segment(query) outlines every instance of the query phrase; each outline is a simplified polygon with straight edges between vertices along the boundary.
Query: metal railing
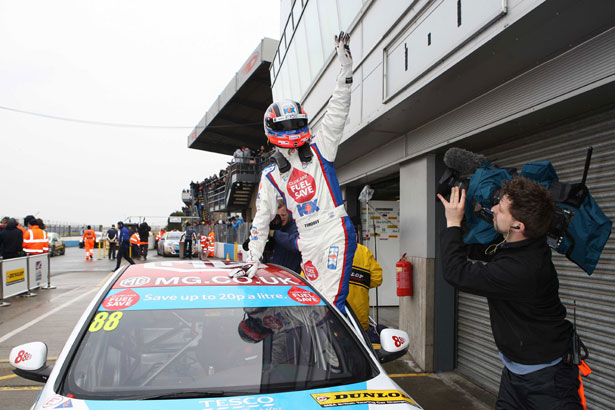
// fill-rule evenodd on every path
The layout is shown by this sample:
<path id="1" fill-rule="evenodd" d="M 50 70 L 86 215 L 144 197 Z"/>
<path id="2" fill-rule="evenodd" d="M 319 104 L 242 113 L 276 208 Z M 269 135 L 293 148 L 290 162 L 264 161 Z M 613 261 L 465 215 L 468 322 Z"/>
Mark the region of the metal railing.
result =
<path id="1" fill-rule="evenodd" d="M 216 236 L 215 237 L 216 242 L 229 243 L 233 243 L 237 242 L 240 246 L 249 236 L 249 224 L 245 222 L 240 224 L 236 228 L 231 225 L 221 224 L 212 225 Z"/>
<path id="2" fill-rule="evenodd" d="M 244 162 L 232 162 L 227 169 L 227 173 L 223 176 L 208 182 L 203 191 L 206 201 L 208 213 L 224 211 L 227 210 L 227 206 L 230 199 L 229 197 L 233 183 L 239 182 L 258 183 L 261 171 L 269 162 L 267 157 L 255 157 L 251 158 L 246 158 Z"/>

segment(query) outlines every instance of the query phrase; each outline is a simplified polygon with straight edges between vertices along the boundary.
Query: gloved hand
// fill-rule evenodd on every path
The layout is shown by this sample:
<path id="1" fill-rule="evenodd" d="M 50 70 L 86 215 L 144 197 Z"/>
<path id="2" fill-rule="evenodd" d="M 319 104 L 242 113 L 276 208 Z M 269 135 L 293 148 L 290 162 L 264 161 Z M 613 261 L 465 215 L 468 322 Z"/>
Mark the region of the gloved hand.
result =
<path id="1" fill-rule="evenodd" d="M 255 276 L 258 269 L 258 262 L 260 258 L 255 255 L 252 251 L 248 251 L 246 261 L 244 265 L 237 269 L 229 271 L 229 276 L 233 278 L 245 276 L 248 276 L 249 279 Z"/>
<path id="2" fill-rule="evenodd" d="M 233 278 L 241 277 L 246 276 L 249 278 L 251 278 L 255 276 L 258 269 L 258 262 L 247 262 L 243 266 L 237 269 L 233 270 L 229 272 L 229 276 Z"/>
<path id="3" fill-rule="evenodd" d="M 353 75 L 352 68 L 352 56 L 349 47 L 349 42 L 350 36 L 342 31 L 339 35 L 335 36 L 335 47 L 337 54 L 339 62 L 340 60 L 341 67 L 340 71 L 337 77 L 337 83 L 340 85 L 351 84 L 353 79 L 352 76 Z"/>
<path id="4" fill-rule="evenodd" d="M 349 46 L 349 42 L 350 38 L 349 34 L 342 31 L 337 35 L 335 37 L 335 46 L 338 58 L 342 66 L 352 65 L 353 61 Z"/>

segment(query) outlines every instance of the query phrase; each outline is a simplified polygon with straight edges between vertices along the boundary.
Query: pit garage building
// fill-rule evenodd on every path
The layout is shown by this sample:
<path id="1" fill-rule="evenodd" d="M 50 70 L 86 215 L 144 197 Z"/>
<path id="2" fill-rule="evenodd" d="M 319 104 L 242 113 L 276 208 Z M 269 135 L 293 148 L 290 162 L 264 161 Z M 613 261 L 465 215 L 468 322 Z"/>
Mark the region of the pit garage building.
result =
<path id="1" fill-rule="evenodd" d="M 335 164 L 349 214 L 363 217 L 363 241 L 376 252 L 384 270 L 384 282 L 378 293 L 380 305 L 399 305 L 400 327 L 410 333 L 410 354 L 424 371 L 456 370 L 489 391 L 497 392 L 502 366 L 491 333 L 486 299 L 456 291 L 442 279 L 438 255 L 439 232 L 446 226 L 443 211 L 435 196 L 437 181 L 444 169 L 443 153 L 452 146 L 483 154 L 500 167 L 518 167 L 529 161 L 551 160 L 562 182 L 580 182 L 587 148 L 593 146 L 593 156 L 586 185 L 611 221 L 615 216 L 615 167 L 612 160 L 615 156 L 615 3 L 611 0 L 492 0 L 486 1 L 456 0 L 281 0 L 281 40 L 268 66 L 273 100 L 288 98 L 301 101 L 315 129 L 332 92 L 338 68 L 333 49 L 333 36 L 342 29 L 351 33 L 351 48 L 355 62 L 350 115 Z M 615 242 L 611 237 L 591 278 L 561 255 L 552 255 L 560 278 L 560 295 L 571 317 L 573 302 L 577 303 L 577 329 L 591 353 L 592 375 L 584 380 L 589 408 L 609 409 L 615 401 Z M 396 297 L 394 264 L 406 252 L 413 263 L 414 294 L 410 297 Z M 204 131 L 212 120 L 209 112 L 187 141 L 190 147 L 220 152 L 207 143 L 215 140 Z M 368 206 L 358 201 L 358 195 L 367 183 L 376 191 Z M 240 144 L 251 141 L 249 137 L 235 136 Z"/>

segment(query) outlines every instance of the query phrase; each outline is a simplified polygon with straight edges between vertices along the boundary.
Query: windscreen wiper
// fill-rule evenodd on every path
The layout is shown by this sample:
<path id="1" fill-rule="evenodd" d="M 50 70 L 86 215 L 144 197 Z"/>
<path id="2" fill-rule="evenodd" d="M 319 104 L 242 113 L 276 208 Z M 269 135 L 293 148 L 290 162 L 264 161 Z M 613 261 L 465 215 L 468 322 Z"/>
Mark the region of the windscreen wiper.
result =
<path id="1" fill-rule="evenodd" d="M 259 394 L 259 392 L 226 391 L 220 390 L 194 390 L 192 391 L 181 391 L 159 394 L 143 395 L 128 397 L 122 397 L 117 399 L 122 400 L 159 400 L 185 398 L 204 398 L 219 397 L 238 396 Z"/>

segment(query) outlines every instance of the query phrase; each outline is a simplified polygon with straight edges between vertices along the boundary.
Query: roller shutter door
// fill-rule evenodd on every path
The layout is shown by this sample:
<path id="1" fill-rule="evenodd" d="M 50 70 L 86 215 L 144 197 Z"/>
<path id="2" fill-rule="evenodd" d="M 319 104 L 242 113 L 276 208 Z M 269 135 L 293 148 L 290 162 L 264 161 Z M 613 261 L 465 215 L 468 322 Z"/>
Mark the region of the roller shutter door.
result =
<path id="1" fill-rule="evenodd" d="M 491 161 L 502 167 L 515 167 L 520 171 L 522 164 L 530 161 L 549 160 L 554 166 L 561 182 L 579 182 L 582 177 L 587 147 L 594 146 L 587 184 L 596 201 L 611 220 L 615 220 L 615 108 L 606 111 L 579 119 L 484 152 Z M 572 306 L 575 299 L 577 304 L 577 327 L 580 335 L 590 352 L 588 363 L 594 372 L 583 380 L 589 409 L 612 409 L 615 402 L 615 311 L 615 240 L 612 232 L 596 269 L 591 277 L 560 254 L 553 253 L 553 261 L 559 275 L 561 299 L 568 311 L 568 319 L 572 321 Z M 491 333 L 487 303 L 485 298 L 459 292 L 457 306 L 457 365 L 460 372 L 478 384 L 493 392 L 497 392 L 502 365 Z"/>

